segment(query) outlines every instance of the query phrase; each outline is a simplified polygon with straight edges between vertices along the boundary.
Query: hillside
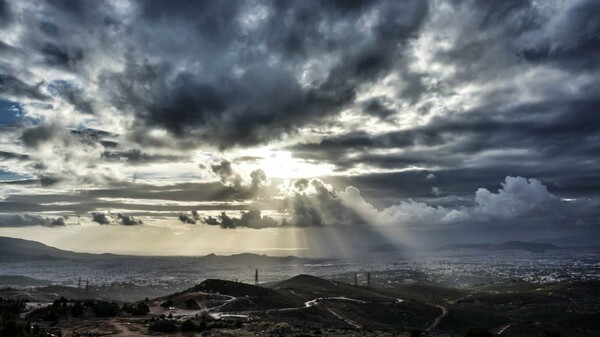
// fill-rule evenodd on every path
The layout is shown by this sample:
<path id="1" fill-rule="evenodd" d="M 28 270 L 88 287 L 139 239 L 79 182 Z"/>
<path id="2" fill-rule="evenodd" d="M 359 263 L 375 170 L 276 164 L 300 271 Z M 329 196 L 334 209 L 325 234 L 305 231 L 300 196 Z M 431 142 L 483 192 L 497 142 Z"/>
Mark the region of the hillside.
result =
<path id="1" fill-rule="evenodd" d="M 231 264 L 246 264 L 250 265 L 271 264 L 298 264 L 313 263 L 317 260 L 296 257 L 294 256 L 272 256 L 249 253 L 239 253 L 241 254 L 225 255 L 220 255 L 210 254 L 199 258 L 203 260 L 203 262 L 218 264 L 226 263 Z"/>
<path id="2" fill-rule="evenodd" d="M 43 244 L 39 242 L 15 238 L 5 237 L 0 237 L 0 262 L 10 262 L 40 260 L 75 259 L 107 259 L 130 258 L 143 259 L 170 258 L 170 256 L 134 256 L 110 254 L 99 254 L 81 253 L 63 250 Z M 241 253 L 243 254 L 225 255 L 221 255 L 209 254 L 205 256 L 186 257 L 204 263 L 219 264 L 260 265 L 273 264 L 296 264 L 313 263 L 318 260 L 301 258 L 293 256 L 284 256 L 286 257 L 261 255 L 250 253 Z"/>
<path id="3" fill-rule="evenodd" d="M 0 261 L 5 262 L 9 261 L 32 260 L 49 260 L 73 258 L 81 257 L 91 255 L 89 254 L 84 254 L 67 251 L 48 246 L 39 242 L 14 238 L 4 237 L 0 237 Z"/>
<path id="4" fill-rule="evenodd" d="M 343 282 L 328 280 L 309 275 L 299 275 L 290 279 L 270 284 L 268 286 L 281 292 L 290 292 L 301 295 L 305 298 L 330 297 L 346 296 L 362 300 L 378 302 L 392 302 L 396 299 L 395 295 L 386 290 L 362 286 L 358 286 Z"/>
<path id="5" fill-rule="evenodd" d="M 303 301 L 272 289 L 252 285 L 238 282 L 215 279 L 209 279 L 189 289 L 156 300 L 159 301 L 170 301 L 175 308 L 190 309 L 198 307 L 205 307 L 214 308 L 218 307 L 220 311 L 238 311 L 263 310 L 294 307 L 298 307 L 303 305 Z"/>

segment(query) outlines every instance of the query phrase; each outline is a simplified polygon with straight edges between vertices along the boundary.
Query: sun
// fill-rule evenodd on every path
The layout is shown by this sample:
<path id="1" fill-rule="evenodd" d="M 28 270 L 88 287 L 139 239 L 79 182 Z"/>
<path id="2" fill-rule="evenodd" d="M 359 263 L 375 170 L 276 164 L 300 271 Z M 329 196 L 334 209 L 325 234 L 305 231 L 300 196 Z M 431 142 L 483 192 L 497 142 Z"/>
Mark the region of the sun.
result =
<path id="1" fill-rule="evenodd" d="M 272 151 L 269 156 L 262 160 L 261 165 L 267 176 L 275 178 L 304 178 L 317 177 L 327 175 L 332 172 L 332 167 L 329 165 L 320 163 L 310 162 L 303 159 L 295 158 L 290 151 Z"/>
<path id="2" fill-rule="evenodd" d="M 262 169 L 269 178 L 291 179 L 320 177 L 332 174 L 334 168 L 332 165 L 294 157 L 292 151 L 283 150 L 270 147 L 262 147 L 250 150 L 244 150 L 243 153 L 232 153 L 232 157 L 236 162 L 235 158 L 251 158 L 250 161 L 237 160 L 237 165 L 243 170 L 251 171 L 257 169 Z"/>

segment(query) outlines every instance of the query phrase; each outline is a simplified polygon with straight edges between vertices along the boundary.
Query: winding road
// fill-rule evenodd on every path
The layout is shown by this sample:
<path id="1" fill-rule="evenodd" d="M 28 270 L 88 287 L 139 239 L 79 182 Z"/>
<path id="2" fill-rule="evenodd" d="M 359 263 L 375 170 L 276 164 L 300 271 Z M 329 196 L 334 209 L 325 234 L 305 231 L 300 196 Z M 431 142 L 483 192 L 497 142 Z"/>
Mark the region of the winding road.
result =
<path id="1" fill-rule="evenodd" d="M 434 306 L 438 308 L 442 311 L 441 315 L 435 318 L 434 322 L 427 328 L 427 331 L 431 331 L 437 327 L 440 323 L 444 317 L 445 317 L 449 314 L 449 310 L 445 307 L 441 305 L 431 304 L 427 303 L 430 305 Z"/>

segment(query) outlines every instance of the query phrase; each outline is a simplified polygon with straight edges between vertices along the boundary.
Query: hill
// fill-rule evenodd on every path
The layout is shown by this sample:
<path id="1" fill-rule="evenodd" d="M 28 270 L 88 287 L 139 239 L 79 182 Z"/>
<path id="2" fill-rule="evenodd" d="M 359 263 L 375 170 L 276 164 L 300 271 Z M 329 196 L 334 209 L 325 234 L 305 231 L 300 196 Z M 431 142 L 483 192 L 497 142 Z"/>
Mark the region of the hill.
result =
<path id="1" fill-rule="evenodd" d="M 206 307 L 216 309 L 220 311 L 241 311 L 262 310 L 298 307 L 303 305 L 303 301 L 288 295 L 271 289 L 243 283 L 225 280 L 213 279 L 209 279 L 189 289 L 156 300 L 159 301 L 170 301 L 171 306 L 182 309 L 192 309 L 202 307 Z"/>
<path id="2" fill-rule="evenodd" d="M 337 297 L 341 296 L 350 297 L 361 300 L 377 302 L 392 302 L 396 299 L 396 295 L 384 289 L 380 289 L 371 287 L 359 286 L 343 282 L 323 279 L 318 277 L 302 274 L 280 282 L 277 282 L 267 285 L 271 288 L 283 292 L 291 292 L 295 294 L 300 295 L 304 298 L 331 297 Z"/>
<path id="3" fill-rule="evenodd" d="M 0 237 L 0 261 L 5 262 L 11 261 L 32 260 L 51 260 L 60 259 L 75 258 L 89 255 L 91 254 L 84 254 L 67 251 L 48 246 L 39 242 L 7 237 Z"/>
<path id="4" fill-rule="evenodd" d="M 220 255 L 210 254 L 199 258 L 203 260 L 203 262 L 217 264 L 221 264 L 225 263 L 230 264 L 254 265 L 269 264 L 298 264 L 313 263 L 317 260 L 311 259 L 301 258 L 293 256 L 272 256 L 249 253 L 240 253 L 242 254 L 224 255 Z"/>

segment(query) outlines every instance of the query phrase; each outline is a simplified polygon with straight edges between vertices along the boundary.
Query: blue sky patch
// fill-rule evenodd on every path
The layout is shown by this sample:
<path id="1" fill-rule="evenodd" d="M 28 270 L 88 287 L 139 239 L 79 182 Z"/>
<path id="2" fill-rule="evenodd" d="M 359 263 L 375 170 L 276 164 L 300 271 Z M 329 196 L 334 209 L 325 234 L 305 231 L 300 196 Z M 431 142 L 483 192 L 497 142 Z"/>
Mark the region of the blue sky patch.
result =
<path id="1" fill-rule="evenodd" d="M 24 120 L 25 116 L 23 106 L 21 103 L 5 100 L 0 97 L 0 124 L 7 125 L 13 125 L 18 124 Z"/>

